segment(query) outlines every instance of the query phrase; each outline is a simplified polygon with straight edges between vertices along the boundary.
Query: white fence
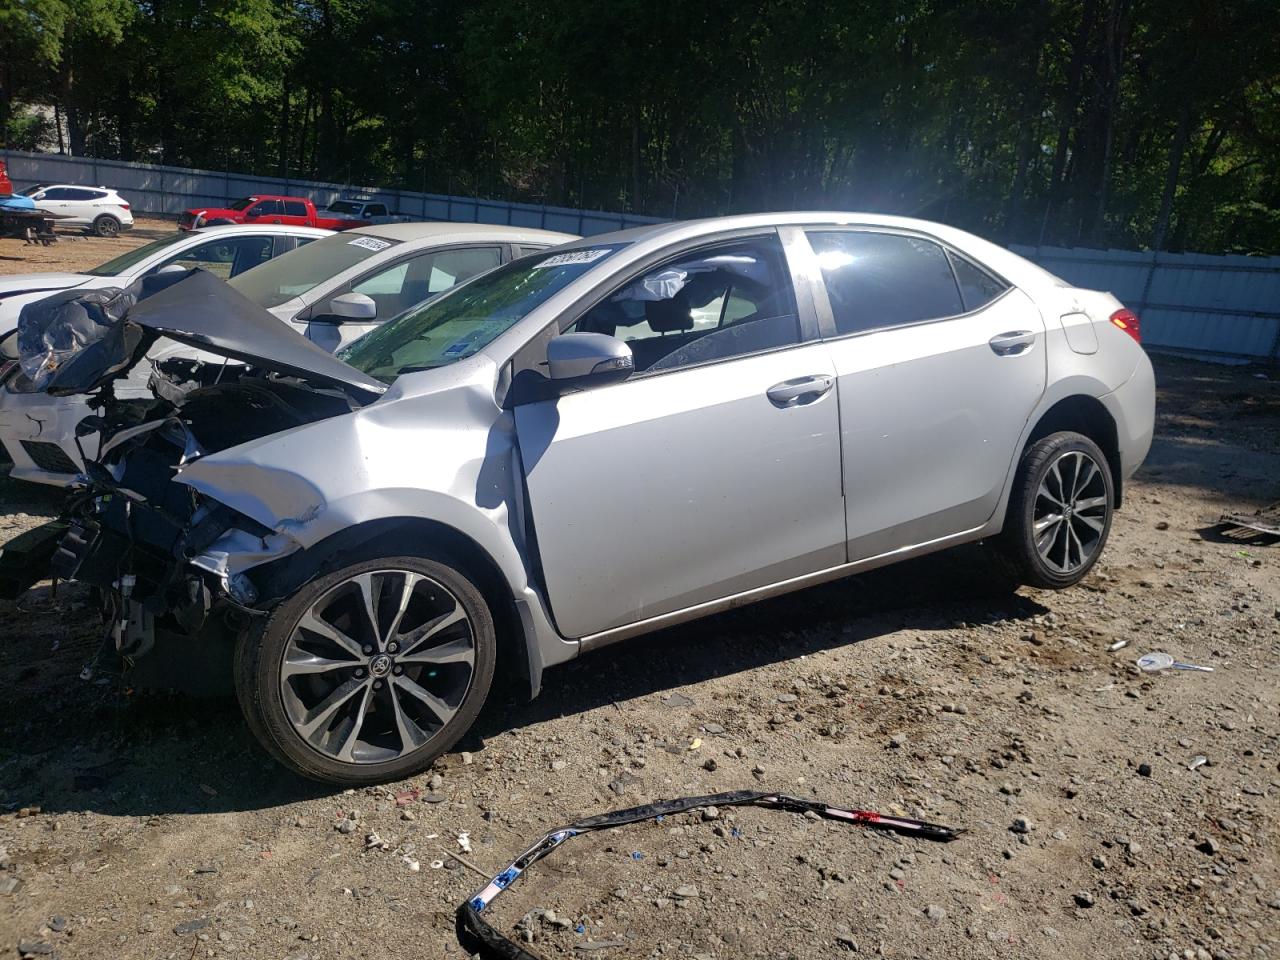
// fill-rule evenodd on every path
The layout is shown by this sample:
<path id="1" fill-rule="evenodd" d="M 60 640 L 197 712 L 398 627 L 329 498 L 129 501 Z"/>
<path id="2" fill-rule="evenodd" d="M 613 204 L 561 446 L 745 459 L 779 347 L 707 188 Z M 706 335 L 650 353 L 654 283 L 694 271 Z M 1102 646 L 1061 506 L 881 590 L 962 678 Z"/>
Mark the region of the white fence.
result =
<path id="1" fill-rule="evenodd" d="M 1217 256 L 1201 254 L 1144 253 L 1128 251 L 1015 246 L 1011 249 L 1077 286 L 1111 292 L 1140 316 L 1144 347 L 1158 351 L 1280 361 L 1280 257 Z"/>
<path id="2" fill-rule="evenodd" d="M 1142 317 L 1143 344 L 1154 350 L 1280 361 L 1280 257 L 1265 258 L 1046 247 L 1017 247 L 1013 249 L 1075 285 L 1112 292 Z M 327 182 L 283 179 L 59 155 L 10 151 L 3 153 L 17 189 L 42 181 L 110 186 L 121 191 L 139 212 L 170 214 L 258 193 L 305 195 L 322 207 L 351 188 Z M 355 188 L 412 217 L 428 220 L 509 224 L 589 235 L 655 222 L 660 219 L 619 213 L 360 187 Z"/>
<path id="3" fill-rule="evenodd" d="M 60 183 L 107 186 L 119 190 L 137 212 L 176 215 L 189 208 L 224 204 L 229 200 L 262 193 L 310 197 L 321 208 L 346 192 L 355 191 L 386 203 L 389 208 L 420 220 L 491 223 L 540 228 L 584 235 L 596 234 L 659 221 L 655 218 L 627 214 L 412 192 L 348 186 L 318 181 L 275 178 L 51 154 L 1 151 L 16 190 L 38 183 Z"/>

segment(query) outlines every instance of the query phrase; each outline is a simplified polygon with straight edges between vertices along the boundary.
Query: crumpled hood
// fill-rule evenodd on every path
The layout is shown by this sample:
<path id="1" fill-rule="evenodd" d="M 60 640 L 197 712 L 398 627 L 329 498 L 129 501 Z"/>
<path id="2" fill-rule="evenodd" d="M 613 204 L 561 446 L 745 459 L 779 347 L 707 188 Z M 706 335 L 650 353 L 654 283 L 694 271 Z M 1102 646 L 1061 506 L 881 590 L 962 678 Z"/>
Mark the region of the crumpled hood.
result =
<path id="1" fill-rule="evenodd" d="M 134 305 L 125 316 L 128 321 L 191 346 L 275 372 L 298 377 L 362 394 L 365 399 L 373 399 L 385 392 L 387 385 L 353 368 L 304 337 L 287 324 L 210 273 L 197 269 L 184 279 Z"/>

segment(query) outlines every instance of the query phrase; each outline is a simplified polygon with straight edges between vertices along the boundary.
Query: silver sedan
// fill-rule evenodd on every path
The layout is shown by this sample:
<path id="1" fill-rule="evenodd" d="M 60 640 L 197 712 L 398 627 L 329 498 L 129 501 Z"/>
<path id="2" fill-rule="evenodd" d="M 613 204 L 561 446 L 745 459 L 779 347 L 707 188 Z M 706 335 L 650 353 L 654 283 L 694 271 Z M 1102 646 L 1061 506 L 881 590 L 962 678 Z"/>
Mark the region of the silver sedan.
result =
<path id="1" fill-rule="evenodd" d="M 544 669 L 594 649 L 676 623 L 969 541 L 985 540 L 1021 581 L 1050 589 L 1072 586 L 1098 561 L 1126 482 L 1149 451 L 1155 387 L 1135 316 L 1109 294 L 1074 288 L 1008 251 L 957 229 L 918 220 L 855 214 L 801 212 L 657 225 L 583 240 L 507 263 L 382 326 L 333 357 L 239 303 L 228 303 L 215 326 L 192 321 L 180 283 L 131 310 L 131 324 L 257 365 L 242 381 L 186 391 L 163 429 L 132 428 L 105 442 L 94 483 L 127 487 L 131 498 L 80 498 L 88 513 L 61 537 L 55 568 L 61 576 L 95 580 L 122 621 L 120 647 L 139 670 L 158 648 L 235 649 L 228 669 L 249 723 L 272 755 L 303 775 L 354 785 L 399 778 L 423 769 L 459 738 L 479 713 L 498 668 L 510 669 L 536 695 Z M 199 638 L 172 637 L 176 623 Z"/>

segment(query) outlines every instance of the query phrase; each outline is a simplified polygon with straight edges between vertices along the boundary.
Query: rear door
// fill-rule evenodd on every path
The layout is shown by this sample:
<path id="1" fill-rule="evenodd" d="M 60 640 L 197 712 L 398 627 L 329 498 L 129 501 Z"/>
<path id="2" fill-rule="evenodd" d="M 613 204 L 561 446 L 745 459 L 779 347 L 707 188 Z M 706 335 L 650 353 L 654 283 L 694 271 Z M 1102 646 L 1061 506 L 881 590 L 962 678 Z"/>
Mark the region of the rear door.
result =
<path id="1" fill-rule="evenodd" d="M 1022 429 L 1046 386 L 1045 328 L 1037 307 L 1025 294 L 972 261 L 928 237 L 908 233 L 823 227 L 806 231 L 823 274 L 826 302 L 820 305 L 824 331 L 837 369 L 850 561 L 958 535 L 982 526 L 996 510 Z"/>
<path id="2" fill-rule="evenodd" d="M 300 200 L 282 200 L 283 214 L 277 222 L 289 225 L 300 226 L 312 225 L 312 218 L 308 212 L 307 204 Z"/>
<path id="3" fill-rule="evenodd" d="M 572 324 L 571 330 L 615 335 L 631 344 L 637 372 L 627 381 L 521 405 L 514 411 L 541 565 L 556 623 L 563 633 L 576 639 L 842 564 L 845 558 L 838 415 L 829 350 L 820 342 L 806 280 L 799 292 L 776 232 L 675 251 L 672 258 L 627 277 Z"/>

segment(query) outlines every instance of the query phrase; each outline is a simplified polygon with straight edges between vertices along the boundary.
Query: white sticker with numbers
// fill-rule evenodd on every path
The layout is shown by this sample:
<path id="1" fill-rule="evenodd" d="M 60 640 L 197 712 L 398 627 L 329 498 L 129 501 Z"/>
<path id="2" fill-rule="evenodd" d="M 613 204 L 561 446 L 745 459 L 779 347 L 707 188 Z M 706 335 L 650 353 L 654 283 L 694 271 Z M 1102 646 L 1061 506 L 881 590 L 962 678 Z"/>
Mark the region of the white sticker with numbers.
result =
<path id="1" fill-rule="evenodd" d="M 369 236 L 363 236 L 352 240 L 348 241 L 348 245 L 357 246 L 375 252 L 379 252 L 393 245 L 390 241 L 383 240 Z"/>
<path id="2" fill-rule="evenodd" d="M 605 256 L 612 251 L 608 248 L 599 248 L 569 252 L 551 256 L 534 265 L 535 269 L 572 265 L 589 264 Z"/>

